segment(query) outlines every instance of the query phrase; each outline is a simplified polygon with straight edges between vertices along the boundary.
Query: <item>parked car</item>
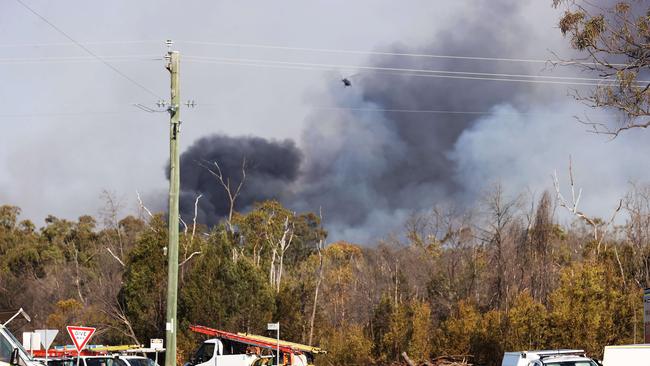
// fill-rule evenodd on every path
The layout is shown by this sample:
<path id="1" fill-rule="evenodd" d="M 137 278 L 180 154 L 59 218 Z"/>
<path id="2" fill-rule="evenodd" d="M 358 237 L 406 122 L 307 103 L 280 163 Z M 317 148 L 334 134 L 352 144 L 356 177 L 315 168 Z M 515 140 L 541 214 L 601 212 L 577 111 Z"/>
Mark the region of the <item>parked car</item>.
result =
<path id="1" fill-rule="evenodd" d="M 47 360 L 44 358 L 35 358 L 36 361 L 39 361 L 44 364 L 48 366 L 76 366 L 76 358 L 64 357 L 56 357 L 52 358 L 48 358 Z"/>
<path id="2" fill-rule="evenodd" d="M 598 366 L 599 364 L 594 360 L 587 357 L 584 350 L 541 350 L 539 351 L 506 352 L 503 357 L 502 366 Z"/>

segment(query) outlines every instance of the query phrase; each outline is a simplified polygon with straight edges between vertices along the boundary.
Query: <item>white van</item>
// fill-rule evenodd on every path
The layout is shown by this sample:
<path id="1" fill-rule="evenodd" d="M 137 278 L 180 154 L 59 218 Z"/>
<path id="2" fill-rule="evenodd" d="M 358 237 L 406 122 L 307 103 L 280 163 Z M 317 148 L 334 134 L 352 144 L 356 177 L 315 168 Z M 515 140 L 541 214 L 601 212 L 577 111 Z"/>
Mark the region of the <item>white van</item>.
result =
<path id="1" fill-rule="evenodd" d="M 606 366 L 645 366 L 650 365 L 650 345 L 646 344 L 642 344 L 640 345 L 630 345 L 610 346 L 606 346 L 604 350 L 603 365 Z"/>
<path id="2" fill-rule="evenodd" d="M 587 366 L 599 366 L 595 361 L 587 357 L 584 350 L 541 350 L 539 351 L 506 352 L 502 362 L 502 366 Z"/>

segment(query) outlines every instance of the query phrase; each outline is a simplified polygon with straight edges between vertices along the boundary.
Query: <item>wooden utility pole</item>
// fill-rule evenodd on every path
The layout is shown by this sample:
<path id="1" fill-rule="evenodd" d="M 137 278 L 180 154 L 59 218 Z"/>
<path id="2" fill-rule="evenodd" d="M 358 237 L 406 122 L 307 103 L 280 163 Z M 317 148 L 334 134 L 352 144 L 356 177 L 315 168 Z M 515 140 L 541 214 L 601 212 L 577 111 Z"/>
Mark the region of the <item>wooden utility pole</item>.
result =
<path id="1" fill-rule="evenodd" d="M 168 231 L 168 285 L 166 311 L 166 349 L 165 366 L 176 366 L 177 305 L 178 277 L 179 206 L 180 166 L 179 160 L 178 141 L 180 130 L 180 96 L 179 73 L 180 55 L 178 51 L 174 51 L 170 48 L 167 55 L 167 67 L 171 76 L 171 100 L 168 109 L 170 116 L 170 163 Z M 171 41 L 167 41 L 168 46 L 171 47 Z"/>

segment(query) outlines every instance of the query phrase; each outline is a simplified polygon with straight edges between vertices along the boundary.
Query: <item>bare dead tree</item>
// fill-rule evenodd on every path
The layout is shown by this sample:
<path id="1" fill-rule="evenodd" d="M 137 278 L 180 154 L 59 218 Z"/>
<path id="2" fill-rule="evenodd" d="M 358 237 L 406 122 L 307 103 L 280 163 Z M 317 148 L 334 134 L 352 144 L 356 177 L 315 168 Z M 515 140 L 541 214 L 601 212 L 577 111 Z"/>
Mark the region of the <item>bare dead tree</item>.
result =
<path id="1" fill-rule="evenodd" d="M 493 298 L 499 306 L 505 306 L 507 311 L 509 300 L 509 295 L 508 272 L 510 268 L 507 254 L 513 241 L 508 229 L 513 222 L 515 215 L 520 203 L 520 197 L 507 198 L 501 185 L 498 183 L 485 199 L 484 204 L 486 211 L 486 221 L 483 227 L 478 228 L 480 239 L 483 243 L 487 244 L 491 251 L 491 260 L 496 271 L 494 279 L 494 294 Z"/>
<path id="2" fill-rule="evenodd" d="M 277 284 L 276 285 L 276 290 L 279 294 L 283 271 L 284 255 L 288 249 L 292 244 L 295 232 L 295 224 L 293 220 L 290 221 L 288 215 L 284 222 L 284 229 L 283 234 L 281 238 L 278 243 L 279 264 L 278 269 L 278 273 L 276 277 Z"/>
<path id="3" fill-rule="evenodd" d="M 85 299 L 82 293 L 81 282 L 81 278 L 79 266 L 79 252 L 74 242 L 69 242 L 70 247 L 72 252 L 72 258 L 74 262 L 75 270 L 75 284 L 77 291 L 78 296 L 82 304 L 86 303 Z"/>
<path id="4" fill-rule="evenodd" d="M 124 245 L 121 231 L 119 227 L 118 216 L 120 211 L 123 205 L 114 198 L 114 194 L 106 190 L 103 190 L 101 196 L 104 200 L 106 204 L 104 208 L 100 213 L 104 220 L 104 226 L 110 229 L 115 232 L 117 239 L 118 248 L 120 257 L 124 258 Z"/>
<path id="5" fill-rule="evenodd" d="M 141 219 L 143 215 L 142 212 L 144 212 L 148 215 L 150 219 L 154 219 L 154 216 L 150 210 L 146 207 L 142 200 L 138 191 L 136 189 L 136 194 L 139 205 L 141 212 Z M 153 225 L 149 225 L 150 228 L 155 232 L 157 232 Z"/>
<path id="6" fill-rule="evenodd" d="M 322 207 L 319 211 L 320 231 L 319 235 L 320 237 L 318 242 L 316 246 L 319 262 L 316 279 L 316 285 L 315 287 L 313 305 L 310 320 L 310 327 L 308 341 L 308 345 L 312 346 L 314 326 L 320 288 L 323 278 L 323 256 L 322 251 L 324 247 L 324 241 L 322 225 Z"/>
<path id="7" fill-rule="evenodd" d="M 634 252 L 632 257 L 636 259 L 635 264 L 638 274 L 634 280 L 641 289 L 647 287 L 650 282 L 650 248 L 648 244 L 650 240 L 650 186 L 640 186 L 636 184 L 632 184 L 632 190 L 626 196 L 624 202 L 624 209 L 628 212 L 629 218 L 625 228 L 626 238 Z"/>
<path id="8" fill-rule="evenodd" d="M 601 249 L 601 245 L 608 231 L 612 225 L 618 213 L 622 207 L 622 201 L 620 199 L 616 208 L 608 221 L 604 221 L 588 216 L 578 208 L 582 193 L 582 189 L 578 189 L 577 195 L 575 185 L 572 166 L 572 161 L 570 157 L 569 162 L 569 185 L 571 192 L 571 202 L 567 201 L 561 192 L 559 180 L 557 175 L 557 171 L 554 172 L 553 177 L 553 183 L 555 188 L 558 204 L 568 210 L 573 215 L 586 223 L 592 228 L 593 238 L 597 245 L 597 254 L 599 254 Z"/>
<path id="9" fill-rule="evenodd" d="M 235 208 L 236 201 L 240 194 L 246 179 L 246 161 L 245 157 L 242 161 L 241 170 L 241 178 L 236 187 L 231 186 L 230 177 L 224 178 L 223 174 L 218 162 L 214 161 L 213 164 L 216 170 L 214 170 L 209 167 L 204 165 L 205 168 L 214 176 L 225 191 L 228 197 L 229 205 L 228 215 L 226 224 L 229 232 L 232 234 L 234 233 L 234 228 L 232 224 L 232 220 Z"/>
<path id="10" fill-rule="evenodd" d="M 194 207 L 194 214 L 192 222 L 192 229 L 188 239 L 188 228 L 186 224 L 185 229 L 185 233 L 183 243 L 184 253 L 184 257 L 183 261 L 179 265 L 182 267 L 188 262 L 195 256 L 201 254 L 201 251 L 194 251 L 188 255 L 193 245 L 196 231 L 198 210 L 198 204 L 200 199 L 203 195 L 198 195 L 195 200 Z"/>
<path id="11" fill-rule="evenodd" d="M 587 72 L 600 76 L 602 80 L 599 85 L 584 95 L 576 91 L 573 92 L 574 98 L 592 107 L 617 111 L 620 117 L 617 123 L 594 122 L 588 118 L 579 120 L 590 127 L 591 132 L 610 135 L 613 139 L 623 131 L 640 128 L 648 128 L 650 124 L 650 80 L 647 80 L 647 72 L 650 68 L 650 48 L 647 41 L 650 36 L 650 20 L 647 16 L 649 9 L 647 3 L 631 1 L 620 1 L 608 7 L 599 6 L 588 0 L 553 0 L 553 6 L 565 6 L 565 12 L 559 23 L 562 34 L 570 39 L 573 48 L 583 53 L 584 57 L 563 62 Z"/>

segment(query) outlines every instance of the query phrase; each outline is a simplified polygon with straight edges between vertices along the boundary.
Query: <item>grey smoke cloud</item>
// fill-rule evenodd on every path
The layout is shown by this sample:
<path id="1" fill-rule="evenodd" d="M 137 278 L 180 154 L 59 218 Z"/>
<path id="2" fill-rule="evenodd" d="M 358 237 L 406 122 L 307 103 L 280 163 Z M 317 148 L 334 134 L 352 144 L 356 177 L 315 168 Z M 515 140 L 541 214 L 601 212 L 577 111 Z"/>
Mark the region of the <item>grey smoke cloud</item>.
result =
<path id="1" fill-rule="evenodd" d="M 524 83 L 492 82 L 437 78 L 376 72 L 362 72 L 349 76 L 354 86 L 333 85 L 323 93 L 307 95 L 307 102 L 316 108 L 307 118 L 300 143 L 303 157 L 300 173 L 264 187 L 252 195 L 257 199 L 279 198 L 289 207 L 299 210 L 315 211 L 322 208 L 334 238 L 366 242 L 379 238 L 402 225 L 404 219 L 410 212 L 427 209 L 438 202 L 451 200 L 469 202 L 476 194 L 476 187 L 483 187 L 487 179 L 462 179 L 464 170 L 474 171 L 471 165 L 478 160 L 465 159 L 465 153 L 479 154 L 476 149 L 485 149 L 486 154 L 493 148 L 475 143 L 468 147 L 458 140 L 486 119 L 476 114 L 369 112 L 368 109 L 438 110 L 445 111 L 491 111 L 495 106 L 508 105 L 523 111 L 549 102 L 558 89 L 538 88 Z M 460 18 L 449 29 L 439 32 L 424 46 L 415 49 L 397 43 L 390 48 L 393 52 L 503 57 L 521 53 L 532 36 L 520 14 L 520 2 L 504 0 L 491 2 Z M 408 58 L 397 56 L 372 57 L 368 63 L 381 67 L 442 70 L 471 70 L 477 72 L 527 74 L 539 71 L 540 66 L 521 63 L 480 63 L 464 60 Z M 206 154 L 233 165 L 241 160 L 241 153 L 234 154 L 196 147 L 191 154 L 197 159 L 206 159 Z M 221 190 L 212 180 L 208 185 L 196 177 L 211 178 L 204 173 L 184 178 L 183 185 L 195 193 L 206 189 Z M 244 140 L 219 136 L 202 140 L 201 146 L 223 143 L 234 148 Z M 214 195 L 216 212 L 222 212 L 223 196 Z M 329 103 L 342 109 L 322 109 L 317 107 Z M 248 192 L 256 190 L 254 181 L 244 189 Z M 270 172 L 264 177 L 273 183 L 275 172 Z M 498 176 L 500 171 L 495 169 L 484 174 Z M 519 152 L 502 147 L 503 154 Z"/>

